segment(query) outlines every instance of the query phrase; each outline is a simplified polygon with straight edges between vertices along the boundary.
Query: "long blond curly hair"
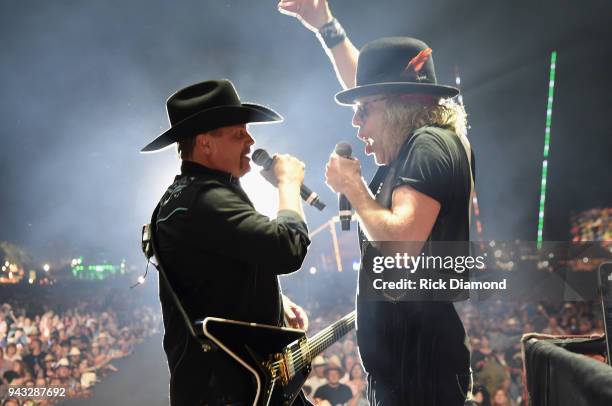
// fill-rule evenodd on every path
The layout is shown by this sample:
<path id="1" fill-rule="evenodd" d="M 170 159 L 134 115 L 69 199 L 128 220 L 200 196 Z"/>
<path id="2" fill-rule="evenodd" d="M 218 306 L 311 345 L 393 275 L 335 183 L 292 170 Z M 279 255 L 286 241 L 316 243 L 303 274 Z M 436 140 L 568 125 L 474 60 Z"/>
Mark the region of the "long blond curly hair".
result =
<path id="1" fill-rule="evenodd" d="M 392 95 L 385 99 L 386 107 L 384 111 L 384 118 L 383 131 L 389 133 L 388 141 L 397 145 L 397 151 L 408 137 L 416 130 L 424 126 L 434 126 L 449 129 L 461 137 L 467 134 L 467 115 L 463 106 L 452 99 L 422 98 L 417 100 L 399 95 Z"/>

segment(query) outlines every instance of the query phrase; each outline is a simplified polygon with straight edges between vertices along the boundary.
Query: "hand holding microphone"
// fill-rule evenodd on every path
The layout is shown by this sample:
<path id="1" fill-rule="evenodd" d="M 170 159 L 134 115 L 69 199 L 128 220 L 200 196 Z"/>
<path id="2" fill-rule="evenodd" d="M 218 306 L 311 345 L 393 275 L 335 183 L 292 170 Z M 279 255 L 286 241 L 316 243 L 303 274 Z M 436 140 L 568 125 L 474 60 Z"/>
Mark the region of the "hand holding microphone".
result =
<path id="1" fill-rule="evenodd" d="M 252 153 L 253 162 L 258 165 L 263 167 L 262 175 L 272 184 L 277 187 L 281 183 L 285 182 L 296 183 L 300 185 L 300 195 L 304 201 L 320 210 L 325 209 L 325 204 L 320 200 L 318 195 L 303 184 L 304 176 L 304 164 L 296 158 L 289 155 L 276 155 L 273 159 L 264 149 L 258 149 Z"/>
<path id="2" fill-rule="evenodd" d="M 262 159 L 257 151 L 262 151 L 266 154 L 265 150 L 256 150 L 252 155 L 255 163 L 263 167 L 261 173 L 263 177 L 276 187 L 278 187 L 279 183 L 294 183 L 301 185 L 304 179 L 305 167 L 304 163 L 292 156 L 287 154 L 276 154 L 273 158 L 268 155 L 265 162 L 259 164 L 258 159 Z"/>
<path id="3" fill-rule="evenodd" d="M 339 216 L 341 224 L 341 228 L 344 232 L 350 230 L 350 223 L 352 216 L 352 209 L 351 204 L 348 199 L 344 194 L 339 194 Z M 336 145 L 335 149 L 335 153 L 342 158 L 351 159 L 352 149 L 351 145 L 345 142 L 341 142 Z"/>

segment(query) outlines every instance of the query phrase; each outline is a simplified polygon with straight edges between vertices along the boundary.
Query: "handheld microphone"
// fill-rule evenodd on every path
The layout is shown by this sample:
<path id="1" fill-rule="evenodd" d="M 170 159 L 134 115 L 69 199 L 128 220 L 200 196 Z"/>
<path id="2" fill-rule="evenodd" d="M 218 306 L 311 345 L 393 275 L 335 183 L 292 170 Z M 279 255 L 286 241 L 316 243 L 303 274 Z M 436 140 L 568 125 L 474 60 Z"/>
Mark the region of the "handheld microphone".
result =
<path id="1" fill-rule="evenodd" d="M 338 202 L 339 206 L 339 216 L 341 224 L 341 228 L 344 232 L 350 230 L 350 223 L 352 216 L 352 208 L 350 203 L 346 196 L 340 193 Z M 339 142 L 335 148 L 335 153 L 340 156 L 347 159 L 351 158 L 352 148 L 350 144 L 346 142 Z"/>
<path id="2" fill-rule="evenodd" d="M 300 187 L 300 194 L 303 200 L 310 205 L 313 206 L 319 210 L 323 210 L 326 206 L 319 198 L 318 194 L 314 192 L 306 186 L 303 183 Z M 264 168 L 264 170 L 270 170 L 274 166 L 275 162 L 270 156 L 266 150 L 262 149 L 258 149 L 253 152 L 252 157 L 254 163 Z"/>

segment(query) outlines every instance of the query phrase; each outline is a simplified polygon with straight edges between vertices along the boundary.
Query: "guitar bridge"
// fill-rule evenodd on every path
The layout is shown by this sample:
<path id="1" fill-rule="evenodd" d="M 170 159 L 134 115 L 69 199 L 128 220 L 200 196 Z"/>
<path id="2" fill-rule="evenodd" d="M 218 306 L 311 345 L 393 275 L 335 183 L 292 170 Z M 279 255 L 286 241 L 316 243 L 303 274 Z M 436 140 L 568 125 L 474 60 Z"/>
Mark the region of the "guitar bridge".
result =
<path id="1" fill-rule="evenodd" d="M 293 379 L 298 372 L 305 370 L 307 375 L 310 371 L 310 362 L 311 362 L 308 343 L 306 339 L 302 339 L 286 347 L 282 353 L 274 355 L 278 361 L 280 366 L 279 370 L 281 381 L 284 386 L 288 385 L 290 380 Z"/>
<path id="2" fill-rule="evenodd" d="M 277 368 L 274 370 L 273 375 L 274 378 L 280 378 L 282 386 L 288 385 L 289 381 L 289 372 L 287 366 L 286 360 L 283 353 L 277 353 L 273 355 L 274 363 L 277 364 Z"/>

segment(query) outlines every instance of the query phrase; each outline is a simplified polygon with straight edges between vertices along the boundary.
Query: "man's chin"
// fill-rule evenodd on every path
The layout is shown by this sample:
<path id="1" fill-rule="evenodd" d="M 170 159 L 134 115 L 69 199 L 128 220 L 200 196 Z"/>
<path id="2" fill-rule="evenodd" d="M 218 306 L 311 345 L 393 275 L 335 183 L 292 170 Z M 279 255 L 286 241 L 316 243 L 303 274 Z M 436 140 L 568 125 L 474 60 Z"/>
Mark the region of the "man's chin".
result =
<path id="1" fill-rule="evenodd" d="M 239 177 L 241 177 L 245 175 L 249 172 L 251 171 L 250 159 L 246 159 L 242 158 L 240 163 L 238 171 L 239 171 L 239 175 L 238 176 L 234 175 L 234 176 Z"/>

